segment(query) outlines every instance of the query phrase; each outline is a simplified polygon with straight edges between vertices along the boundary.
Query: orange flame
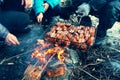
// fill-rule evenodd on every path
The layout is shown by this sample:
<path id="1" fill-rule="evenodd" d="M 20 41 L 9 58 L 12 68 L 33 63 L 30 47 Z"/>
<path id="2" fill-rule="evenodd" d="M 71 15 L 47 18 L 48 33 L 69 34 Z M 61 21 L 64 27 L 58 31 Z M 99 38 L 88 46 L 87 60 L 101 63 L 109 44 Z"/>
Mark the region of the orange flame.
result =
<path id="1" fill-rule="evenodd" d="M 34 58 L 40 59 L 39 60 L 40 62 L 45 63 L 46 63 L 46 61 L 45 54 L 41 53 L 37 50 L 36 50 L 32 53 L 31 57 Z"/>
<path id="2" fill-rule="evenodd" d="M 60 47 L 56 47 L 49 49 L 44 53 L 47 54 L 52 55 L 53 54 L 57 54 L 58 59 L 63 62 L 64 61 L 64 57 L 63 56 L 64 50 Z"/>
<path id="3" fill-rule="evenodd" d="M 54 47 L 52 48 L 51 48 L 43 52 L 38 52 L 40 51 L 36 49 L 32 54 L 31 56 L 32 58 L 36 58 L 40 60 L 40 62 L 45 63 L 46 63 L 47 60 L 46 57 L 47 56 L 51 57 L 53 54 L 57 54 L 58 59 L 62 62 L 64 62 L 64 58 L 63 53 L 64 55 L 64 49 L 63 49 L 60 47 Z"/>
<path id="4" fill-rule="evenodd" d="M 64 60 L 64 55 L 63 57 L 64 50 L 60 47 L 55 47 L 53 48 L 49 49 L 43 53 L 46 54 L 50 56 L 54 55 L 52 54 L 57 54 L 58 59 L 63 62 Z"/>
<path id="5" fill-rule="evenodd" d="M 64 55 L 64 50 L 62 50 L 57 53 L 58 55 L 58 59 L 62 62 L 64 62 L 64 58 L 63 53 Z"/>

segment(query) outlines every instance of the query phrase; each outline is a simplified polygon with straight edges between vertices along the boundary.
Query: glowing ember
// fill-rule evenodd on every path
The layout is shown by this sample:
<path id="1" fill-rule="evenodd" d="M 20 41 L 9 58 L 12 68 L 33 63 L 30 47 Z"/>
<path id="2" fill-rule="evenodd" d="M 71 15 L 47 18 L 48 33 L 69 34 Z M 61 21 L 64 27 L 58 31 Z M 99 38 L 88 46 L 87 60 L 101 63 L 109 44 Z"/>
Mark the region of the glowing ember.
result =
<path id="1" fill-rule="evenodd" d="M 63 66 L 59 66 L 59 67 L 54 70 L 55 71 L 47 70 L 47 72 L 46 72 L 48 77 L 57 77 L 62 75 L 66 73 L 65 67 Z"/>
<path id="2" fill-rule="evenodd" d="M 29 65 L 26 69 L 24 73 L 26 76 L 25 75 L 25 80 L 40 80 L 40 76 L 39 76 L 41 69 L 37 66 Z"/>
<path id="3" fill-rule="evenodd" d="M 36 50 L 32 53 L 31 57 L 34 58 L 40 59 L 38 60 L 42 63 L 46 63 L 46 61 L 45 54 L 41 53 L 37 50 Z"/>

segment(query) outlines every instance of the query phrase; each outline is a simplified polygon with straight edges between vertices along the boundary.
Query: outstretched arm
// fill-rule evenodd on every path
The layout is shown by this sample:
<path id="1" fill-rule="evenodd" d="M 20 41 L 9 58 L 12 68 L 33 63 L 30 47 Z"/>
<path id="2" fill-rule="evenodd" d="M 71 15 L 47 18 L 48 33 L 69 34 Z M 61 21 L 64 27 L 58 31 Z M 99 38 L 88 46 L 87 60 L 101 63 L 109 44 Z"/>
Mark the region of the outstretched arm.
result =
<path id="1" fill-rule="evenodd" d="M 8 45 L 19 45 L 20 44 L 15 35 L 11 34 L 1 23 L 0 25 L 0 37 L 5 39 L 5 40 Z"/>

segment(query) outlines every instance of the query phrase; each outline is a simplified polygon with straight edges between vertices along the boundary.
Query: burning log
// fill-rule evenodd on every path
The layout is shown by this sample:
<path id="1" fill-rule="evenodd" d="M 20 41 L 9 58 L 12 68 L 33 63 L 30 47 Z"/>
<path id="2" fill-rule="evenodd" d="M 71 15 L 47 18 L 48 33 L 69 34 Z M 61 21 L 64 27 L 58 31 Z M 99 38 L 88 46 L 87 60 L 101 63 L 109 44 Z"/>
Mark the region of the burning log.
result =
<path id="1" fill-rule="evenodd" d="M 41 74 L 46 67 L 50 58 L 54 55 L 57 55 L 57 57 L 59 61 L 60 65 L 61 64 L 65 61 L 65 52 L 64 52 L 66 47 L 72 47 L 70 46 L 83 50 L 87 51 L 88 47 L 93 45 L 95 37 L 95 31 L 96 31 L 95 27 L 81 26 L 75 27 L 74 25 L 63 23 L 57 23 L 56 25 L 51 28 L 50 32 L 47 33 L 44 39 L 45 40 L 38 40 L 38 46 L 34 49 L 36 50 L 32 53 L 31 57 L 33 58 L 37 58 L 42 65 L 40 69 L 40 66 L 35 66 L 29 65 L 26 70 L 24 74 L 26 75 L 26 79 L 24 80 L 39 80 L 41 78 Z M 63 65 L 60 66 L 58 67 L 59 66 L 55 67 L 52 71 L 50 67 L 46 72 L 47 76 L 50 77 L 57 77 L 62 75 L 66 73 L 65 66 Z M 78 63 L 74 60 L 73 58 L 74 63 Z M 46 48 L 47 48 L 48 48 L 47 51 Z M 45 47 L 45 50 L 42 49 L 44 49 Z M 43 70 L 42 68 L 43 65 Z M 71 52 L 70 54 L 72 54 Z M 34 69 L 31 69 L 32 68 Z"/>
<path id="2" fill-rule="evenodd" d="M 60 66 L 55 69 L 53 70 L 55 71 L 47 70 L 46 72 L 48 77 L 57 77 L 62 75 L 66 73 L 65 66 L 61 65 L 63 66 Z"/>
<path id="3" fill-rule="evenodd" d="M 37 66 L 36 64 L 35 66 L 31 65 L 28 66 L 25 71 L 24 74 L 25 75 L 23 80 L 40 80 L 42 72 L 43 72 L 49 62 L 52 58 L 54 56 L 52 56 L 45 65 Z M 58 65 L 55 69 L 54 67 L 54 71 L 51 71 L 51 67 L 50 69 L 49 67 L 50 70 L 47 70 L 46 73 L 48 77 L 57 77 L 62 75 L 66 73 L 65 66 L 63 64 L 59 63 L 59 67 Z M 62 50 L 60 51 L 59 52 L 59 57 L 61 58 L 60 54 L 61 55 L 64 51 Z M 56 48 L 56 50 L 60 50 L 58 49 Z M 54 53 L 53 55 L 55 55 Z M 55 50 L 55 49 L 54 48 L 54 50 Z M 49 52 L 49 51 L 48 50 L 48 52 Z"/>
<path id="4" fill-rule="evenodd" d="M 24 73 L 25 75 L 25 79 L 23 80 L 40 80 L 40 75 L 39 75 L 41 70 L 39 66 L 37 66 L 29 65 L 26 69 Z"/>

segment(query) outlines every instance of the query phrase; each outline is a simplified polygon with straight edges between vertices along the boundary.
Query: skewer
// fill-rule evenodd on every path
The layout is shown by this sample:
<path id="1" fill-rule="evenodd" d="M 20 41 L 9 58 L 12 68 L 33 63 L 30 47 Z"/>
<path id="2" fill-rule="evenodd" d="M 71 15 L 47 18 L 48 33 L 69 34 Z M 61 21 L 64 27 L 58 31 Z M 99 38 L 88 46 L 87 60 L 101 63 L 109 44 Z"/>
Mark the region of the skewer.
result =
<path id="1" fill-rule="evenodd" d="M 40 73 L 37 77 L 38 79 L 39 75 L 41 79 L 41 75 L 47 66 L 48 64 L 52 59 L 55 55 L 56 54 L 53 54 L 48 61 L 44 66 Z"/>
<path id="2" fill-rule="evenodd" d="M 0 60 L 0 65 L 1 65 L 5 62 L 17 57 L 22 55 L 25 54 L 29 53 L 30 52 L 34 51 L 35 50 L 32 50 L 25 52 L 11 57 L 7 58 L 8 59 L 4 58 L 1 62 Z"/>

